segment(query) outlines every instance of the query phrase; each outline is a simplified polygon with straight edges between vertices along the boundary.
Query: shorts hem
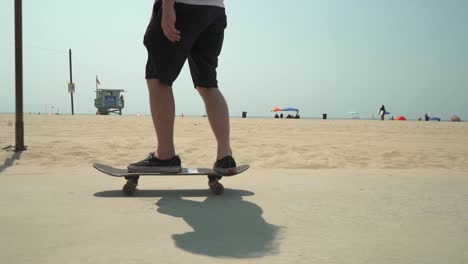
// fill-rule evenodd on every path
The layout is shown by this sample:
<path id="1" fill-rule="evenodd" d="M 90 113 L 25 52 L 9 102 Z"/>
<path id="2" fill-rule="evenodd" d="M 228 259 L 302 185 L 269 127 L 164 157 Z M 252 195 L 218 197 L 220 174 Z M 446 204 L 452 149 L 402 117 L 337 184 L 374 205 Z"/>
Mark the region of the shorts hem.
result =
<path id="1" fill-rule="evenodd" d="M 155 79 L 159 81 L 160 83 L 170 86 L 172 86 L 174 81 L 169 81 L 166 79 L 161 78 L 156 76 L 145 76 L 146 81 L 147 80 L 151 79 Z"/>
<path id="2" fill-rule="evenodd" d="M 209 89 L 214 88 L 219 88 L 217 83 L 194 83 L 194 88 L 197 89 L 197 87 L 205 88 Z"/>

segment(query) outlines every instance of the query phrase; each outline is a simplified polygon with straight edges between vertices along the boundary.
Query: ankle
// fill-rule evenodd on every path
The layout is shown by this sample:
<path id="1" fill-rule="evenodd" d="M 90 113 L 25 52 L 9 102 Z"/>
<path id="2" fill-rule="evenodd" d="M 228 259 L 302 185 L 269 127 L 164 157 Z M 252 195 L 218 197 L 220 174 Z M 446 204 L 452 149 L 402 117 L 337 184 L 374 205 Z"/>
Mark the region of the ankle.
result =
<path id="1" fill-rule="evenodd" d="M 168 160 L 176 156 L 175 152 L 171 151 L 165 152 L 161 151 L 157 151 L 157 158 L 161 160 Z"/>
<path id="2" fill-rule="evenodd" d="M 233 157 L 232 153 L 229 153 L 220 155 L 218 154 L 216 158 L 216 160 L 220 160 L 224 158 L 229 156 L 232 157 Z"/>

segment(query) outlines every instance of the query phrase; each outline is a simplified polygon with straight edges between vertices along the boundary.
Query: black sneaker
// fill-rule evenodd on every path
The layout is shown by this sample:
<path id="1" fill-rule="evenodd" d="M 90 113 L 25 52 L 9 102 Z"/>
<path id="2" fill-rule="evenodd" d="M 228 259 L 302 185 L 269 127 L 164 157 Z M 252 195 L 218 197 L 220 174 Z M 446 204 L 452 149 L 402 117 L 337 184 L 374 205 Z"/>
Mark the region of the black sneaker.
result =
<path id="1" fill-rule="evenodd" d="M 213 170 L 220 174 L 225 175 L 235 174 L 236 172 L 236 163 L 233 157 L 231 156 L 227 156 L 217 161 L 216 161 L 213 167 Z"/>
<path id="2" fill-rule="evenodd" d="M 170 159 L 166 160 L 161 160 L 154 156 L 155 152 L 151 152 L 147 158 L 139 162 L 133 163 L 128 166 L 128 172 L 135 173 L 177 173 L 181 171 L 181 160 L 177 155 Z"/>

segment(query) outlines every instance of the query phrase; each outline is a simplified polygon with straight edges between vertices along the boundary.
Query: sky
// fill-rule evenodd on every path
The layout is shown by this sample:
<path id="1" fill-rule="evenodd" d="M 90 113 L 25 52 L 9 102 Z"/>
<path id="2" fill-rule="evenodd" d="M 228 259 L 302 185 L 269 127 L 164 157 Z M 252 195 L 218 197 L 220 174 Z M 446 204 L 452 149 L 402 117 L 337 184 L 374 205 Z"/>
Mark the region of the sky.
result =
<path id="1" fill-rule="evenodd" d="M 427 113 L 432 116 L 448 119 L 455 114 L 468 119 L 468 15 L 468 1 L 463 0 L 246 0 L 225 0 L 228 21 L 222 53 L 219 59 L 218 78 L 220 88 L 227 99 L 231 116 L 240 116 L 243 110 L 250 116 L 271 117 L 273 107 L 298 107 L 302 117 L 321 117 L 323 112 L 332 118 L 350 118 L 349 111 L 359 112 L 361 118 L 370 118 L 384 104 L 392 115 L 402 115 L 414 119 Z M 71 105 L 67 87 L 69 81 L 68 50 L 72 48 L 73 78 L 77 88 L 74 97 L 75 114 L 92 114 L 97 111 L 94 106 L 96 74 L 104 88 L 126 90 L 124 114 L 149 114 L 148 93 L 144 76 L 147 53 L 142 43 L 144 33 L 150 18 L 153 0 L 128 1 L 116 0 L 43 0 L 39 1 L 23 0 L 24 104 L 24 113 L 48 112 L 53 105 L 62 114 L 71 113 Z M 14 1 L 0 0 L 0 113 L 15 113 Z M 192 85 L 187 63 L 174 85 L 177 115 L 203 115 L 205 111 L 202 100 Z"/>

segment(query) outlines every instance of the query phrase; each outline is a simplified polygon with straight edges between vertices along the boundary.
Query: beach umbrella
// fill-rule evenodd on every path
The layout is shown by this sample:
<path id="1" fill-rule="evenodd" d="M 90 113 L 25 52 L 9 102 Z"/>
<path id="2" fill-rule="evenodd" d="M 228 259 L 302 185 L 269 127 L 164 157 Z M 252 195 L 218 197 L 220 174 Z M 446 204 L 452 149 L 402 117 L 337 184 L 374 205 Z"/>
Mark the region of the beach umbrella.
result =
<path id="1" fill-rule="evenodd" d="M 455 115 L 454 114 L 451 118 L 451 121 L 454 122 L 461 122 L 461 118 L 459 116 Z"/>
<path id="2" fill-rule="evenodd" d="M 397 118 L 396 116 L 396 120 L 402 121 L 406 121 L 407 120 L 406 117 L 402 116 L 398 116 Z"/>
<path id="3" fill-rule="evenodd" d="M 281 111 L 281 108 L 280 107 L 276 107 L 271 111 L 273 112 L 277 112 Z"/>
<path id="4" fill-rule="evenodd" d="M 350 111 L 347 113 L 352 115 L 352 119 L 360 119 L 360 117 L 356 115 L 359 115 L 359 112 L 351 111 Z"/>
<path id="5" fill-rule="evenodd" d="M 272 112 L 287 111 L 294 111 L 298 112 L 299 110 L 299 109 L 291 107 L 284 108 L 276 107 L 272 110 Z"/>
<path id="6" fill-rule="evenodd" d="M 281 111 L 294 111 L 298 112 L 299 110 L 299 109 L 291 107 L 286 107 L 288 108 L 282 108 Z"/>

